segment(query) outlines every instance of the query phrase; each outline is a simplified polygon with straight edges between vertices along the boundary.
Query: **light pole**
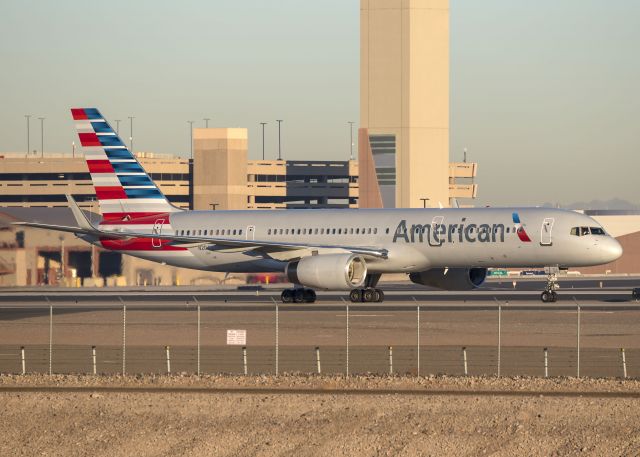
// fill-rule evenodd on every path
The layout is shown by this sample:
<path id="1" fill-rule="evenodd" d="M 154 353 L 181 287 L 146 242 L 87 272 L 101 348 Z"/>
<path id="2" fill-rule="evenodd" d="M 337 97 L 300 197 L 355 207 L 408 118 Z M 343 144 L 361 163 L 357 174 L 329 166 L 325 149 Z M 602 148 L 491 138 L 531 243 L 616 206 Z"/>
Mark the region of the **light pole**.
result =
<path id="1" fill-rule="evenodd" d="M 187 121 L 187 122 L 190 126 L 190 158 L 193 159 L 193 125 L 194 121 Z"/>
<path id="2" fill-rule="evenodd" d="M 262 127 L 262 159 L 264 162 L 265 158 L 265 125 L 268 123 L 264 122 L 260 122 L 260 123 Z"/>
<path id="3" fill-rule="evenodd" d="M 25 115 L 27 126 L 27 157 L 30 151 L 30 119 L 31 115 Z"/>
<path id="4" fill-rule="evenodd" d="M 463 150 L 464 156 L 463 162 L 466 163 L 467 161 L 467 149 L 466 146 Z"/>
<path id="5" fill-rule="evenodd" d="M 203 120 L 205 121 L 205 128 L 208 128 L 209 124 L 209 121 L 212 119 L 208 118 L 204 118 Z"/>
<path id="6" fill-rule="evenodd" d="M 39 117 L 38 119 L 40 120 L 41 126 L 41 157 L 44 157 L 44 123 L 45 117 Z"/>
<path id="7" fill-rule="evenodd" d="M 72 158 L 76 157 L 75 156 L 75 141 L 72 141 Z"/>
<path id="8" fill-rule="evenodd" d="M 426 205 L 428 200 L 429 202 L 430 198 L 420 198 L 420 199 L 423 203 L 423 208 L 427 209 L 425 208 L 427 207 Z"/>
<path id="9" fill-rule="evenodd" d="M 352 121 L 348 121 L 348 123 L 350 126 L 350 160 L 354 160 L 353 151 L 353 145 L 354 147 L 353 138 L 353 128 L 354 122 Z"/>
<path id="10" fill-rule="evenodd" d="M 283 120 L 279 119 L 275 121 L 279 122 L 278 123 L 278 159 L 279 161 L 282 160 L 281 151 L 281 122 L 282 124 Z"/>
<path id="11" fill-rule="evenodd" d="M 133 119 L 136 117 L 132 116 L 128 116 L 128 117 L 130 121 L 130 138 L 129 136 L 130 142 L 130 151 L 132 155 L 133 153 Z"/>
<path id="12" fill-rule="evenodd" d="M 121 121 L 122 120 L 116 119 L 115 118 L 116 126 L 116 132 L 119 136 L 119 125 Z"/>

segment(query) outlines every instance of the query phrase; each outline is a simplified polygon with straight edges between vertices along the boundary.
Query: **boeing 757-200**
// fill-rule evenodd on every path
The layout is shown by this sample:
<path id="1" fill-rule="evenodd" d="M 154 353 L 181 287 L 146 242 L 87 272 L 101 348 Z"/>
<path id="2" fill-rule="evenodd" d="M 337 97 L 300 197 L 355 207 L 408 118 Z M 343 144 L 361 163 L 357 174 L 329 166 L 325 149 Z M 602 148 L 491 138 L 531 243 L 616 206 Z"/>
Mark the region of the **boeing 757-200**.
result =
<path id="1" fill-rule="evenodd" d="M 381 275 L 387 273 L 405 273 L 415 283 L 447 290 L 471 290 L 483 284 L 489 267 L 545 268 L 548 273 L 547 284 L 541 295 L 542 302 L 556 301 L 557 270 L 608 263 L 622 256 L 622 247 L 594 219 L 576 212 L 550 208 L 353 209 L 196 211 L 182 210 L 171 204 L 96 108 L 71 109 L 103 219 L 96 225 L 91 223 L 72 198 L 67 197 L 78 226 L 64 226 L 25 222 L 18 224 L 73 233 L 80 238 L 99 247 L 178 267 L 220 272 L 282 272 L 295 287 L 282 291 L 282 302 L 313 302 L 317 298 L 314 289 L 346 290 L 353 302 L 383 301 L 383 292 L 376 287 Z"/>

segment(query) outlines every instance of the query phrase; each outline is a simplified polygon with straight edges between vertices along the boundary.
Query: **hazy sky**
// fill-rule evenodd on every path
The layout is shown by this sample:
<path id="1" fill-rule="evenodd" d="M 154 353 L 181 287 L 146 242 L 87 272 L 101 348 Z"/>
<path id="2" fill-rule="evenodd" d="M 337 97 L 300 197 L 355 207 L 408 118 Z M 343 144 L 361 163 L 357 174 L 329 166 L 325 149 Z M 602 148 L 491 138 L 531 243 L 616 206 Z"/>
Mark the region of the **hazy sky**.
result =
<path id="1" fill-rule="evenodd" d="M 170 2 L 154 1 L 0 1 L 0 151 L 23 151 L 26 147 L 25 113 L 45 117 L 45 151 L 70 151 L 75 136 L 68 109 L 72 106 L 97 106 L 109 120 L 121 119 L 120 132 L 129 137 L 128 116 L 134 115 L 135 149 L 186 155 L 189 149 L 188 119 L 203 127 L 205 117 L 213 118 L 209 126 L 249 127 L 250 157 L 258 158 L 261 153 L 260 121 L 267 121 L 266 157 L 274 158 L 277 153 L 277 118 L 283 119 L 283 154 L 285 158 L 348 159 L 349 150 L 349 120 L 359 121 L 359 1 L 353 0 L 292 1 L 222 0 Z M 468 148 L 470 159 L 479 161 L 480 203 L 503 204 L 583 201 L 618 197 L 640 204 L 636 173 L 640 168 L 640 2 L 631 0 L 542 0 L 535 2 L 509 0 L 451 1 L 451 160 L 461 159 L 463 146 Z M 31 120 L 31 149 L 40 148 L 40 121 Z"/>

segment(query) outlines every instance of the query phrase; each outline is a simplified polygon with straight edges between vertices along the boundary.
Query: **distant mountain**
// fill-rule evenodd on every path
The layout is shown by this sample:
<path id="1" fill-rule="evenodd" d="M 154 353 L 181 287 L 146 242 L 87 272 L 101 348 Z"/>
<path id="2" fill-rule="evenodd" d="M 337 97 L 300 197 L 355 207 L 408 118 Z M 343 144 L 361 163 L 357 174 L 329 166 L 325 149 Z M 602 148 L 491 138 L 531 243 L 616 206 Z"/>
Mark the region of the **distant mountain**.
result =
<path id="1" fill-rule="evenodd" d="M 576 202 L 569 204 L 560 204 L 559 207 L 567 209 L 604 210 L 640 210 L 640 204 L 635 204 L 625 200 L 617 198 L 607 200 L 593 200 L 589 202 Z M 550 207 L 557 207 L 557 204 L 546 202 L 541 206 Z"/>

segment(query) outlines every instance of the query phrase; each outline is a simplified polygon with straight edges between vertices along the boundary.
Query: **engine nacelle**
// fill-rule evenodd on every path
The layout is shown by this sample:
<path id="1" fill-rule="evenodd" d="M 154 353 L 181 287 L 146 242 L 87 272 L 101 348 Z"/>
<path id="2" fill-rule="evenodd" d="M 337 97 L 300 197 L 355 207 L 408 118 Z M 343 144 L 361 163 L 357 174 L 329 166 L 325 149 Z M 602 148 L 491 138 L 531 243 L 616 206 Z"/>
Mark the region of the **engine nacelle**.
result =
<path id="1" fill-rule="evenodd" d="M 343 254 L 336 254 L 316 255 L 304 257 L 299 260 L 291 262 L 287 265 L 285 272 L 290 282 L 320 289 L 349 290 L 360 287 L 364 284 L 367 272 L 366 263 L 361 256 L 347 253 Z"/>
<path id="2" fill-rule="evenodd" d="M 487 268 L 450 268 L 446 269 L 430 269 L 422 272 L 412 273 L 408 276 L 413 283 L 429 286 L 445 290 L 458 291 L 471 290 L 476 288 L 483 284 L 486 278 L 487 272 Z"/>

